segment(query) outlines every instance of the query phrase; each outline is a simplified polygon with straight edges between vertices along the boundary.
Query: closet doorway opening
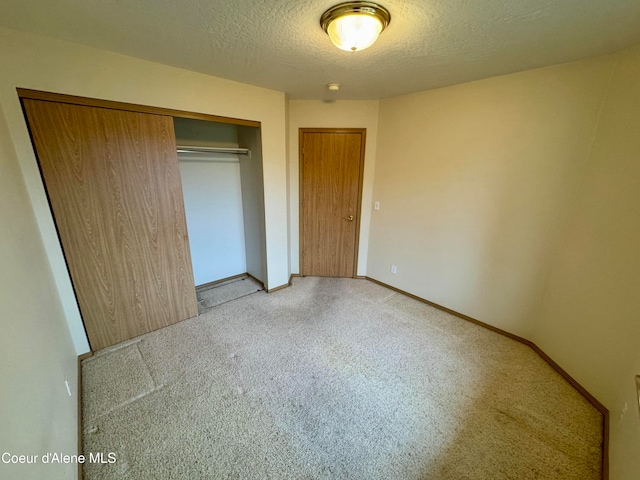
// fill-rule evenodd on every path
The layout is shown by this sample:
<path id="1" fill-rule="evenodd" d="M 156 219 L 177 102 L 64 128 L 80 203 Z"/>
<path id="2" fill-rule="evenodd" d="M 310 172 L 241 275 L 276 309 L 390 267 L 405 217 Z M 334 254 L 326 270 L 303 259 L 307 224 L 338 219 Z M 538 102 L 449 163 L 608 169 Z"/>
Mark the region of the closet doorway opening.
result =
<path id="1" fill-rule="evenodd" d="M 174 124 L 180 172 L 196 293 L 200 312 L 230 300 L 264 289 L 266 281 L 266 253 L 261 136 L 260 128 L 194 119 L 174 117 Z"/>

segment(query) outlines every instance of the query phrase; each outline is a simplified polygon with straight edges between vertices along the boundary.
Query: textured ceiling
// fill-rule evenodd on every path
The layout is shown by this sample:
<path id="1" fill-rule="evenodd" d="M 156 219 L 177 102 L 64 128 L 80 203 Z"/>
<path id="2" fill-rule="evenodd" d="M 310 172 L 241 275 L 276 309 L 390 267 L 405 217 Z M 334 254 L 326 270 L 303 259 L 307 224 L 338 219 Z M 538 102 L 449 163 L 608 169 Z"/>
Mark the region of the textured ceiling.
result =
<path id="1" fill-rule="evenodd" d="M 315 0 L 1 0 L 0 5 L 0 25 L 21 29 L 242 82 L 286 92 L 292 98 L 323 99 L 378 99 L 612 52 L 640 42 L 640 0 L 380 0 L 392 14 L 391 24 L 373 47 L 361 52 L 344 52 L 334 47 L 318 23 L 324 10 L 340 1 Z M 339 93 L 327 93 L 325 84 L 338 82 L 343 86 Z"/>

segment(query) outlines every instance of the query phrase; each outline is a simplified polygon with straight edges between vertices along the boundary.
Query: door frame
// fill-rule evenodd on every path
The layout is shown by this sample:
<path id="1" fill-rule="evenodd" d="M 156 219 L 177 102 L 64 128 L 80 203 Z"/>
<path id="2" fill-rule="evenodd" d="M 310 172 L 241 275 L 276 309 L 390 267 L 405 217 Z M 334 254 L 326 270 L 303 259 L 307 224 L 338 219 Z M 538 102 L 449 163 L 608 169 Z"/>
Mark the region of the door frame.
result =
<path id="1" fill-rule="evenodd" d="M 299 215 L 299 226 L 298 230 L 299 240 L 299 270 L 301 276 L 305 276 L 304 265 L 302 258 L 304 249 L 303 220 L 303 207 L 302 209 L 304 177 L 303 166 L 304 154 L 303 150 L 304 146 L 304 133 L 357 133 L 361 134 L 361 143 L 359 163 L 358 186 L 356 210 L 357 217 L 356 230 L 356 236 L 354 244 L 354 262 L 352 278 L 357 278 L 357 272 L 359 255 L 360 230 L 362 215 L 362 200 L 364 165 L 366 142 L 366 128 L 299 128 L 299 157 L 298 161 L 299 177 L 299 197 L 298 201 Z"/>
<path id="2" fill-rule="evenodd" d="M 187 111 L 168 108 L 151 106 L 85 97 L 28 89 L 18 87 L 16 90 L 20 100 L 25 99 L 51 101 L 58 103 L 66 103 L 74 105 L 87 106 L 128 111 L 139 113 L 144 113 L 175 117 L 209 121 L 232 124 L 242 126 L 261 127 L 261 122 L 257 121 L 241 119 Z"/>

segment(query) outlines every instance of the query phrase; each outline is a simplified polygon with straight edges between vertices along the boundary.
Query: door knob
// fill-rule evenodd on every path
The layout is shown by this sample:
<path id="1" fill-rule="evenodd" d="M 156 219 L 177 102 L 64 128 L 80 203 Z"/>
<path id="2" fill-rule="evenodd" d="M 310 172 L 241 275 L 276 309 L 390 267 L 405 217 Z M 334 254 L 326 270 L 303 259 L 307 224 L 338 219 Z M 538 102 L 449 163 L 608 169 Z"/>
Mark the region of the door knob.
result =
<path id="1" fill-rule="evenodd" d="M 354 216 L 352 215 L 350 215 L 347 217 L 345 218 L 349 221 L 353 221 L 354 220 Z"/>

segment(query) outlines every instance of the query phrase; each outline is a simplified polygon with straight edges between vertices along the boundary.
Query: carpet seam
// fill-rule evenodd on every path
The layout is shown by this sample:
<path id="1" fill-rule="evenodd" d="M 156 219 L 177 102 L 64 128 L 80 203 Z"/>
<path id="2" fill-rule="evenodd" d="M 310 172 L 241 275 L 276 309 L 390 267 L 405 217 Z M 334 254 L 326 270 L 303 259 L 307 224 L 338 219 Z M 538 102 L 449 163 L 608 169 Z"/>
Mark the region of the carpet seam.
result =
<path id="1" fill-rule="evenodd" d="M 166 386 L 164 385 L 141 393 L 135 396 L 130 398 L 95 417 L 90 423 L 96 423 L 103 418 L 122 408 L 134 403 L 139 400 L 152 393 L 160 391 Z M 85 435 L 91 434 L 91 431 L 83 430 Z"/>
<path id="2" fill-rule="evenodd" d="M 140 358 L 152 381 L 154 386 L 154 390 L 158 388 L 158 383 L 156 379 L 153 374 L 153 372 L 149 366 L 140 348 L 140 343 L 142 342 L 137 342 L 136 344 L 136 348 L 140 357 Z"/>

